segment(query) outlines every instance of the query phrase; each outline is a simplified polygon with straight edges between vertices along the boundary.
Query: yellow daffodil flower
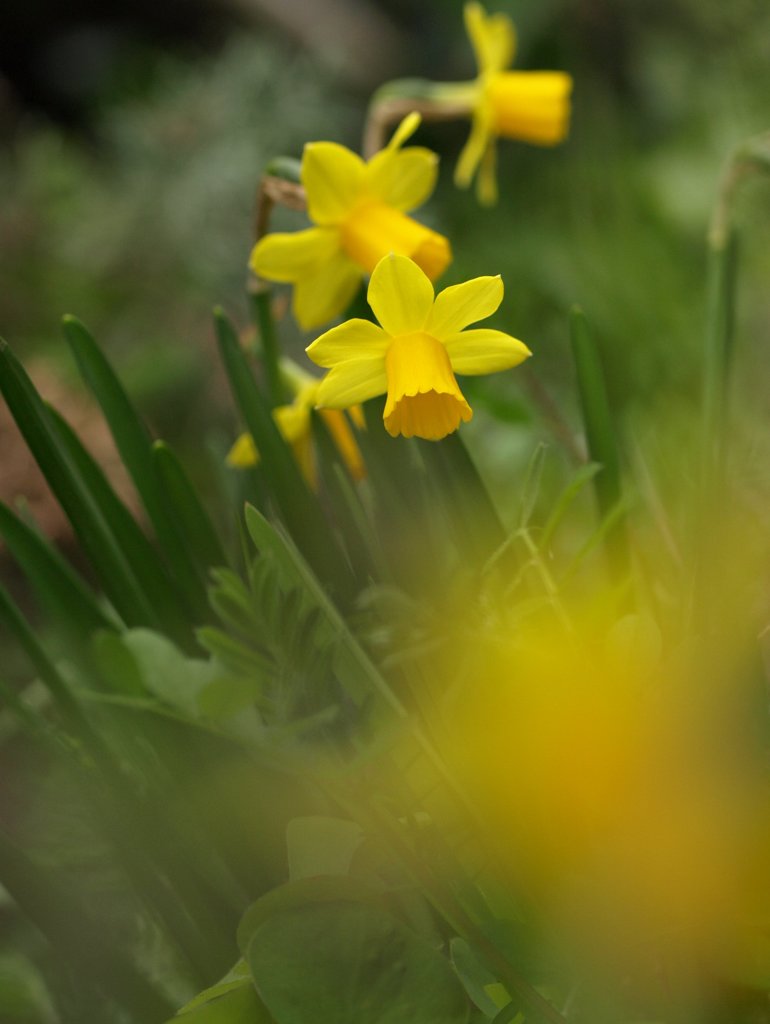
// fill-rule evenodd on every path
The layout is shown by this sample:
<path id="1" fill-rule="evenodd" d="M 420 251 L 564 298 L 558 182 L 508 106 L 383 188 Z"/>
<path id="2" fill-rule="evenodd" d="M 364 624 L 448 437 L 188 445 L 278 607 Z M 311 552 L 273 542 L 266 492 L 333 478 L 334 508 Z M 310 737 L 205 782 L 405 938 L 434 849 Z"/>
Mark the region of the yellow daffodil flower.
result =
<path id="1" fill-rule="evenodd" d="M 292 366 L 287 376 L 292 387 L 296 389 L 296 395 L 293 402 L 273 409 L 273 417 L 280 432 L 290 446 L 306 480 L 313 489 L 317 488 L 318 476 L 311 435 L 311 413 L 317 403 L 317 393 L 321 381 Z M 320 415 L 352 478 L 358 480 L 366 474 L 361 453 L 346 415 L 341 410 L 320 410 Z M 226 462 L 236 468 L 246 468 L 259 463 L 259 453 L 250 433 L 242 433 L 227 454 Z M 364 429 L 363 413 L 359 406 L 354 406 L 349 409 L 350 418 L 358 429 Z"/>
<path id="2" fill-rule="evenodd" d="M 540 145 L 554 145 L 563 141 L 568 132 L 570 112 L 571 76 L 563 72 L 549 71 L 537 72 L 508 70 L 515 52 L 515 29 L 510 19 L 504 14 L 487 15 L 480 3 L 473 2 L 465 4 L 464 13 L 466 26 L 476 57 L 479 75 L 472 87 L 472 127 L 470 136 L 460 156 L 455 173 L 456 185 L 467 188 L 478 170 L 477 192 L 481 203 L 492 204 L 497 200 L 495 140 L 501 136 Z"/>
<path id="3" fill-rule="evenodd" d="M 305 144 L 300 175 L 306 194 L 308 216 L 317 226 L 293 233 L 273 233 L 261 238 L 253 250 L 249 264 L 254 272 L 267 280 L 294 283 L 293 309 L 296 320 L 305 329 L 316 327 L 343 313 L 354 296 L 364 274 L 370 274 L 382 256 L 391 251 L 410 256 L 432 280 L 438 278 L 452 258 L 449 240 L 406 215 L 424 202 L 435 187 L 438 157 L 425 147 L 401 147 L 419 126 L 420 116 L 413 112 L 403 120 L 386 147 L 366 162 L 347 148 L 329 141 Z"/>
<path id="4" fill-rule="evenodd" d="M 390 254 L 379 261 L 370 278 L 367 299 L 381 326 L 362 319 L 352 319 L 326 332 L 307 348 L 308 355 L 316 364 L 329 369 L 316 392 L 319 406 L 340 410 L 387 392 L 383 423 L 391 436 L 419 437 L 438 441 L 471 419 L 472 411 L 458 385 L 454 373 L 475 375 L 501 371 L 517 365 L 531 354 L 525 344 L 498 330 L 464 328 L 495 313 L 503 298 L 503 283 L 499 276 L 480 277 L 445 289 L 435 297 L 431 281 L 415 262 L 402 255 Z"/>

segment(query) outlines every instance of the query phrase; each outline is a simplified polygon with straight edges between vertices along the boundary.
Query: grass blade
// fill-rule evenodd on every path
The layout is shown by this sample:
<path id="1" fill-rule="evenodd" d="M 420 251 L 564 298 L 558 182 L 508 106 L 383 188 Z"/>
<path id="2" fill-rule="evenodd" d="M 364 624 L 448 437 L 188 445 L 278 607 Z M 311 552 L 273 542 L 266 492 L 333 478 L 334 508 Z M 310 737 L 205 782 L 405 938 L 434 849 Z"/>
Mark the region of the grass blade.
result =
<path id="1" fill-rule="evenodd" d="M 177 524 L 186 547 L 205 581 L 211 568 L 226 565 L 227 560 L 213 525 L 186 473 L 175 454 L 166 442 L 155 441 L 152 452 L 160 480 L 168 501 L 169 509 Z"/>
<path id="2" fill-rule="evenodd" d="M 214 313 L 220 351 L 236 403 L 260 453 L 261 467 L 278 510 L 291 535 L 320 579 L 334 588 L 337 597 L 342 600 L 350 599 L 352 579 L 344 557 L 323 516 L 319 503 L 306 484 L 292 455 L 274 423 L 269 405 L 256 384 L 232 325 L 220 309 Z"/>
<path id="3" fill-rule="evenodd" d="M 115 629 L 116 625 L 105 613 L 88 587 L 53 546 L 36 531 L 21 520 L 5 505 L 0 502 L 0 532 L 11 553 L 29 578 L 42 601 L 56 617 L 57 622 L 63 624 L 79 642 L 85 641 L 93 632 L 103 629 Z"/>
<path id="4" fill-rule="evenodd" d="M 69 425 L 56 410 L 49 408 L 52 425 L 56 431 L 63 448 L 83 481 L 115 539 L 136 582 L 152 609 L 153 625 L 189 646 L 193 643 L 192 628 L 181 606 L 180 599 L 165 573 L 157 551 L 144 534 L 129 511 L 116 494 L 100 468 Z"/>
<path id="5" fill-rule="evenodd" d="M 617 435 L 612 421 L 601 358 L 583 311 L 575 306 L 570 315 L 571 341 L 589 456 L 592 461 L 600 464 L 602 468 L 593 479 L 601 519 L 606 520 L 622 504 L 621 461 L 616 439 Z M 617 576 L 626 574 L 630 561 L 627 537 L 623 521 L 619 520 L 608 539 L 607 548 L 611 571 Z"/>
<path id="6" fill-rule="evenodd" d="M 44 476 L 67 516 L 83 549 L 99 578 L 111 603 L 128 626 L 153 625 L 157 622 L 154 611 L 139 587 L 129 564 L 123 555 L 95 501 L 64 450 L 48 409 L 38 394 L 28 376 L 5 342 L 0 339 L 0 388 L 19 429 Z"/>
<path id="7" fill-rule="evenodd" d="M 180 537 L 163 495 L 152 454 L 152 444 L 148 431 L 136 412 L 112 367 L 87 330 L 75 317 L 68 316 L 63 319 L 64 335 L 73 353 L 82 377 L 101 407 L 119 452 L 146 510 L 180 593 L 194 614 L 205 616 L 206 607 L 205 589 L 194 564 Z"/>

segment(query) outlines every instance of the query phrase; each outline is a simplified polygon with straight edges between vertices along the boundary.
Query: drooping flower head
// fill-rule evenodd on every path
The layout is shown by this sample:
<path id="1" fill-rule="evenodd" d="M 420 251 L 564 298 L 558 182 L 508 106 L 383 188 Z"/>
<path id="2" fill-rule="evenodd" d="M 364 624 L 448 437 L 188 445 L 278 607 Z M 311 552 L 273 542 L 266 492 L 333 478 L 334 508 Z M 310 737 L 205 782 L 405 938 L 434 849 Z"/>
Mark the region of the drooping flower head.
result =
<path id="1" fill-rule="evenodd" d="M 255 273 L 269 280 L 294 283 L 293 312 L 303 329 L 318 327 L 344 312 L 366 274 L 370 274 L 383 255 L 392 252 L 410 256 L 432 280 L 437 278 L 451 261 L 449 240 L 406 215 L 427 200 L 436 183 L 438 156 L 424 147 L 401 147 L 419 126 L 420 116 L 414 112 L 404 119 L 386 147 L 367 161 L 335 142 L 317 142 L 305 144 L 300 175 L 306 194 L 308 216 L 317 226 L 293 233 L 272 233 L 259 240 L 252 253 L 250 264 Z"/>
<path id="2" fill-rule="evenodd" d="M 479 73 L 473 88 L 473 108 L 471 133 L 457 164 L 455 179 L 458 186 L 467 187 L 478 170 L 477 192 L 481 202 L 492 205 L 497 199 L 495 141 L 501 136 L 539 145 L 554 145 L 562 142 L 568 133 L 572 76 L 558 71 L 507 71 L 513 61 L 516 40 L 513 22 L 504 14 L 487 15 L 480 3 L 470 1 L 464 8 L 465 23 L 476 57 Z"/>
<path id="3" fill-rule="evenodd" d="M 381 326 L 362 319 L 352 319 L 326 332 L 307 348 L 309 358 L 330 371 L 322 380 L 317 393 L 318 406 L 341 409 L 387 392 L 383 423 L 390 435 L 439 440 L 470 420 L 473 413 L 457 382 L 455 374 L 480 375 L 515 367 L 532 353 L 522 342 L 496 329 L 463 329 L 495 312 L 503 299 L 503 283 L 499 276 L 480 277 L 447 288 L 434 297 L 434 289 L 428 277 L 412 259 L 392 253 L 380 260 L 371 276 L 367 299 Z"/>
<path id="4" fill-rule="evenodd" d="M 307 482 L 314 490 L 318 485 L 318 473 L 312 441 L 311 414 L 316 405 L 320 379 L 309 375 L 285 359 L 282 363 L 283 374 L 295 394 L 294 401 L 273 409 L 273 418 L 284 440 L 288 443 Z M 343 461 L 353 479 L 360 479 L 366 474 L 363 459 L 350 424 L 344 412 L 336 409 L 321 409 L 320 414 Z M 247 468 L 259 463 L 259 453 L 250 433 L 243 433 L 237 439 L 227 455 L 227 463 L 236 468 Z M 349 408 L 350 417 L 358 429 L 364 428 L 363 415 L 359 405 Z"/>

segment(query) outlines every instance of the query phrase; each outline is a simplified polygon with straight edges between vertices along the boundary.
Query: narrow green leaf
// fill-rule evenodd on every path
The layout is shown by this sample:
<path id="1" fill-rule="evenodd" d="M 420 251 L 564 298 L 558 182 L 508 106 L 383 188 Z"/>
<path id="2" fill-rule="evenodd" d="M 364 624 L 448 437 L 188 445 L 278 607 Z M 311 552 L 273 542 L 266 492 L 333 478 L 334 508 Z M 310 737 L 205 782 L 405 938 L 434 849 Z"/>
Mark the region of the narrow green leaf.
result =
<path id="1" fill-rule="evenodd" d="M 114 630 L 117 626 L 100 607 L 95 597 L 83 581 L 53 546 L 46 541 L 39 533 L 21 520 L 4 504 L 0 503 L 0 532 L 11 553 L 24 570 L 35 588 L 41 600 L 56 617 L 58 623 L 66 626 L 73 636 L 81 641 L 97 630 Z"/>
<path id="2" fill-rule="evenodd" d="M 737 245 L 735 233 L 730 230 L 724 238 L 711 244 L 708 256 L 707 311 L 704 335 L 703 360 L 702 426 L 703 432 L 703 489 L 713 488 L 716 493 L 722 472 L 726 442 L 727 404 L 731 365 L 737 262 Z M 704 494 L 704 500 L 709 501 L 711 496 Z"/>
<path id="3" fill-rule="evenodd" d="M 156 440 L 152 449 L 153 456 L 168 502 L 169 510 L 182 534 L 186 548 L 205 578 L 212 567 L 225 565 L 227 561 L 216 531 L 194 488 L 174 452 L 166 442 Z"/>
<path id="4" fill-rule="evenodd" d="M 117 495 L 101 469 L 69 425 L 54 408 L 48 407 L 49 416 L 62 446 L 100 512 L 123 555 L 125 564 L 152 610 L 152 619 L 144 624 L 165 630 L 175 637 L 190 643 L 192 638 L 191 627 L 180 605 L 180 599 L 167 577 L 157 551 L 139 527 L 128 509 Z"/>
<path id="5" fill-rule="evenodd" d="M 558 498 L 538 540 L 538 546 L 543 550 L 547 549 L 552 539 L 554 534 L 572 503 L 586 484 L 592 480 L 602 468 L 598 463 L 590 462 L 578 468 Z"/>
<path id="6" fill-rule="evenodd" d="M 308 488 L 291 453 L 276 427 L 268 404 L 257 386 L 232 325 L 221 310 L 215 310 L 215 322 L 221 355 L 235 399 L 244 421 L 258 448 L 265 477 L 280 514 L 290 533 L 319 577 L 327 585 L 331 585 L 341 600 L 352 597 L 352 579 L 344 557 L 325 520 L 318 501 Z"/>
<path id="7" fill-rule="evenodd" d="M 602 468 L 594 478 L 594 486 L 601 518 L 606 518 L 615 509 L 622 507 L 621 461 L 617 443 L 617 433 L 612 420 L 600 355 L 582 310 L 575 306 L 570 315 L 571 340 L 589 455 L 592 461 L 600 464 Z M 627 574 L 630 561 L 625 524 L 621 520 L 609 536 L 607 551 L 610 568 L 614 576 L 618 578 Z"/>
<path id="8" fill-rule="evenodd" d="M 540 490 L 543 468 L 548 448 L 545 444 L 539 442 L 529 461 L 523 485 L 520 505 L 519 528 L 527 527 L 533 514 Z"/>
<path id="9" fill-rule="evenodd" d="M 601 465 L 602 470 L 595 479 L 595 487 L 601 515 L 606 515 L 609 510 L 618 504 L 621 494 L 621 470 L 615 430 L 612 421 L 600 355 L 590 331 L 583 311 L 575 306 L 570 314 L 571 339 L 587 444 L 591 459 Z"/>
<path id="10" fill-rule="evenodd" d="M 135 580 L 131 567 L 124 557 L 95 501 L 65 452 L 49 410 L 38 394 L 26 373 L 5 342 L 0 339 L 0 388 L 12 414 L 34 458 L 66 514 L 81 545 L 119 615 L 129 625 L 151 624 L 155 622 L 154 612 Z"/>
<path id="11" fill-rule="evenodd" d="M 150 435 L 137 414 L 113 369 L 85 327 L 73 316 L 63 318 L 63 330 L 84 380 L 100 404 L 121 457 L 132 478 L 155 531 L 180 593 L 194 614 L 206 616 L 205 589 L 193 561 L 180 536 L 160 485 L 153 458 Z"/>
<path id="12" fill-rule="evenodd" d="M 66 879 L 52 877 L 51 865 L 38 865 L 0 830 L 0 879 L 23 913 L 36 925 L 49 941 L 52 954 L 70 965 L 89 984 L 127 1009 L 137 1021 L 156 1021 L 167 1016 L 172 1008 L 167 999 L 139 972 L 125 952 L 113 942 L 108 931 L 92 915 L 88 907 L 74 898 Z M 73 931 L 76 922 L 77 942 Z"/>

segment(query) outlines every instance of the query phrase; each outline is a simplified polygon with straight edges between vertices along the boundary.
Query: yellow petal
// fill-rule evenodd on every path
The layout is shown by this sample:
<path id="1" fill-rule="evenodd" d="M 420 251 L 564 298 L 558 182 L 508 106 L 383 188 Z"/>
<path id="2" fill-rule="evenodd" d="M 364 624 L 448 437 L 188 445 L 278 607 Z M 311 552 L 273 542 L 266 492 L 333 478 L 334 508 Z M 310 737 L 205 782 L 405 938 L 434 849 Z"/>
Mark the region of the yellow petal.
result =
<path id="1" fill-rule="evenodd" d="M 486 84 L 485 91 L 486 100 L 492 112 L 495 131 L 503 136 L 541 145 L 555 145 L 562 141 L 568 132 L 570 113 L 571 76 L 562 72 L 508 72 L 492 76 Z"/>
<path id="2" fill-rule="evenodd" d="M 411 137 L 420 125 L 422 118 L 418 112 L 412 111 L 404 117 L 396 129 L 388 143 L 386 148 L 392 150 L 399 149 L 407 139 Z"/>
<path id="3" fill-rule="evenodd" d="M 305 145 L 300 174 L 301 180 L 306 192 L 308 214 L 313 221 L 320 225 L 333 225 L 339 222 L 358 199 L 363 181 L 365 165 L 360 157 L 345 147 L 331 142 L 314 142 Z"/>
<path id="4" fill-rule="evenodd" d="M 379 326 L 367 320 L 355 318 L 347 321 L 327 331 L 307 347 L 306 351 L 310 359 L 318 365 L 326 368 L 330 368 L 346 360 L 358 360 L 378 357 L 383 359 L 391 339 Z"/>
<path id="5" fill-rule="evenodd" d="M 272 414 L 275 422 L 285 441 L 290 444 L 294 444 L 310 432 L 310 413 L 312 406 L 308 406 L 303 402 L 295 401 L 294 403 L 283 405 L 274 409 Z"/>
<path id="6" fill-rule="evenodd" d="M 497 201 L 498 197 L 497 178 L 496 174 L 497 160 L 496 146 L 492 144 L 488 146 L 482 159 L 478 174 L 476 191 L 479 202 L 485 206 L 493 206 Z"/>
<path id="7" fill-rule="evenodd" d="M 477 322 L 493 314 L 498 308 L 503 299 L 504 289 L 502 278 L 498 275 L 480 277 L 446 288 L 437 295 L 433 309 L 426 324 L 426 331 L 441 340 L 462 330 L 470 324 Z"/>
<path id="8" fill-rule="evenodd" d="M 297 281 L 294 291 L 293 308 L 295 317 L 302 328 L 306 330 L 321 326 L 343 313 L 352 300 L 361 283 L 361 270 L 345 255 L 340 252 L 319 269 Z"/>
<path id="9" fill-rule="evenodd" d="M 250 267 L 254 272 L 268 280 L 283 282 L 295 282 L 322 266 L 338 252 L 340 247 L 339 233 L 330 228 L 310 228 L 293 233 L 273 233 L 265 236 L 255 245 L 250 258 Z"/>
<path id="10" fill-rule="evenodd" d="M 247 468 L 257 464 L 259 460 L 259 454 L 254 443 L 253 439 L 249 433 L 243 433 L 237 439 L 226 456 L 226 460 L 227 464 L 235 468 Z"/>
<path id="11" fill-rule="evenodd" d="M 502 70 L 510 65 L 514 57 L 516 40 L 514 25 L 507 15 L 500 13 L 488 16 L 480 3 L 473 2 L 465 4 L 464 13 L 465 26 L 473 48 L 480 73 L 496 72 Z"/>
<path id="12" fill-rule="evenodd" d="M 438 171 L 438 156 L 427 148 L 414 146 L 403 150 L 384 149 L 377 154 L 367 163 L 365 177 L 365 192 L 400 211 L 410 211 L 424 203 L 434 190 Z"/>
<path id="13" fill-rule="evenodd" d="M 459 156 L 455 171 L 454 179 L 457 186 L 463 188 L 468 187 L 485 153 L 494 140 L 492 128 L 491 113 L 486 103 L 479 101 L 474 109 L 469 137 Z"/>
<path id="14" fill-rule="evenodd" d="M 320 414 L 335 444 L 352 479 L 360 481 L 366 474 L 366 469 L 360 449 L 355 439 L 354 434 L 346 415 L 342 410 L 334 409 L 321 409 Z M 358 410 L 360 415 L 360 406 Z"/>
<path id="15" fill-rule="evenodd" d="M 409 257 L 432 279 L 440 275 L 451 260 L 451 248 L 446 238 L 393 207 L 376 200 L 372 200 L 358 205 L 341 225 L 340 234 L 343 248 L 347 255 L 368 273 L 372 273 L 378 262 L 385 256 L 391 253 Z"/>
<path id="16" fill-rule="evenodd" d="M 340 409 L 349 408 L 387 391 L 387 383 L 384 357 L 362 359 L 351 360 L 341 363 L 332 368 L 321 381 L 317 397 L 319 407 Z"/>
<path id="17" fill-rule="evenodd" d="M 432 308 L 434 293 L 430 280 L 415 262 L 405 256 L 391 254 L 382 258 L 373 271 L 369 285 L 367 297 L 369 304 L 385 331 L 392 336 L 417 332 L 422 330 Z"/>
<path id="18" fill-rule="evenodd" d="M 443 341 L 455 374 L 478 375 L 502 371 L 518 365 L 532 354 L 524 343 L 501 331 L 489 329 L 475 329 L 457 333 Z"/>
<path id="19" fill-rule="evenodd" d="M 466 422 L 472 418 L 472 412 L 457 383 L 445 348 L 438 340 L 423 331 L 394 338 L 386 356 L 387 398 L 384 414 L 384 424 L 391 436 L 420 437 L 429 440 L 439 440 L 458 428 L 460 421 Z"/>

